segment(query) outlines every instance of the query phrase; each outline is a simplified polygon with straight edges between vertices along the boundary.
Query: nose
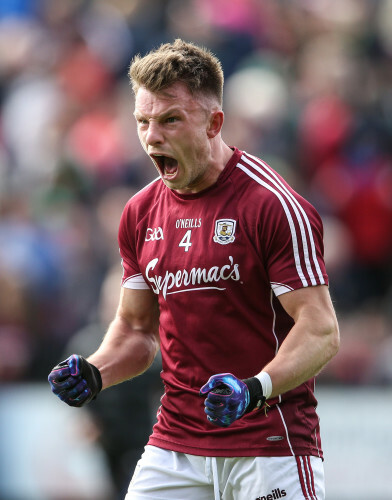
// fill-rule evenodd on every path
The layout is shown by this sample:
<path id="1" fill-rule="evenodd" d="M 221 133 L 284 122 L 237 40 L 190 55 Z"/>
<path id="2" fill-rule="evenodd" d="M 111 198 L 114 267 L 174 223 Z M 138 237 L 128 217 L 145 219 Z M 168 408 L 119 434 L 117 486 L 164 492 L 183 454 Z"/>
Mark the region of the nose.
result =
<path id="1" fill-rule="evenodd" d="M 153 122 L 155 121 L 150 121 L 150 122 L 147 129 L 145 138 L 147 146 L 153 146 L 158 144 L 162 144 L 164 141 L 164 139 L 159 123 Z"/>

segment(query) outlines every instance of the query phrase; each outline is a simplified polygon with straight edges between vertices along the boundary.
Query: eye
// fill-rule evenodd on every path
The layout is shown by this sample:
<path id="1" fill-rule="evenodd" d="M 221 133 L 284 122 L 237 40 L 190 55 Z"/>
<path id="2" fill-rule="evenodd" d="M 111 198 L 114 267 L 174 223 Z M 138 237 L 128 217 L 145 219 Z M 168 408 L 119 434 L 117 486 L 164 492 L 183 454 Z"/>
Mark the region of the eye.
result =
<path id="1" fill-rule="evenodd" d="M 144 125 L 148 124 L 148 120 L 144 118 L 137 118 L 137 123 L 140 125 Z"/>
<path id="2" fill-rule="evenodd" d="M 166 119 L 166 123 L 174 123 L 178 121 L 179 119 L 179 118 L 175 116 L 171 116 Z"/>

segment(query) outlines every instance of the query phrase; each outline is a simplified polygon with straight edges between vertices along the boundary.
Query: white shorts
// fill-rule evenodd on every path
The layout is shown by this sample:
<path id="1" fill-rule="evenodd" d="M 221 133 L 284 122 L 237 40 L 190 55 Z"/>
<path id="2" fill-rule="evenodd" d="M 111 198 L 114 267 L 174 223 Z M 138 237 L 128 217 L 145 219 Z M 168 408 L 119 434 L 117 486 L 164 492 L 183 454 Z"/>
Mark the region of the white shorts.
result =
<path id="1" fill-rule="evenodd" d="M 324 472 L 322 460 L 314 456 L 292 457 L 204 457 L 175 452 L 151 446 L 147 446 L 135 469 L 125 500 L 267 500 L 276 500 L 280 499 L 291 500 L 325 500 L 324 484 Z"/>

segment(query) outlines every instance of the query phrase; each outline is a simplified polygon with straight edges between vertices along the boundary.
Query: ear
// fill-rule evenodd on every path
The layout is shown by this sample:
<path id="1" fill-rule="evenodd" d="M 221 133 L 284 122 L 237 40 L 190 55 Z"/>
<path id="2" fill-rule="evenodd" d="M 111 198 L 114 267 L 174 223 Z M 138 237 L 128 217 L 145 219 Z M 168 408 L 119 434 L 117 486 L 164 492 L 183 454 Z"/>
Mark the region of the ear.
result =
<path id="1" fill-rule="evenodd" d="M 211 139 L 217 136 L 220 132 L 222 128 L 224 120 L 224 115 L 223 111 L 219 110 L 211 112 L 211 113 L 208 124 L 207 131 L 207 136 Z"/>

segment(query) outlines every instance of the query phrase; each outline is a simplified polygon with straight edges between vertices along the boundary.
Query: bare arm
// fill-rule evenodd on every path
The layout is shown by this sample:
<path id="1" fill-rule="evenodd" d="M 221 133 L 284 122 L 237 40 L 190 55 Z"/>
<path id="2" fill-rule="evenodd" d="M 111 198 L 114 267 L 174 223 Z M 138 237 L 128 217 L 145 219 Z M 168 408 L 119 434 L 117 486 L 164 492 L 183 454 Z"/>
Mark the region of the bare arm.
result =
<path id="1" fill-rule="evenodd" d="M 284 393 L 294 388 L 318 374 L 321 370 L 337 352 L 339 347 L 339 331 L 336 317 L 327 286 L 317 286 L 296 290 L 279 296 L 280 301 L 285 310 L 294 319 L 295 324 L 282 344 L 275 358 L 262 369 L 270 375 L 272 382 L 272 391 L 271 398 Z"/>
<path id="2" fill-rule="evenodd" d="M 158 332 L 159 310 L 156 297 L 151 290 L 136 290 L 121 288 L 120 300 L 116 315 L 109 328 L 98 350 L 88 358 L 89 362 L 96 366 L 100 371 L 102 379 L 103 389 L 134 377 L 144 372 L 152 363 L 159 348 L 159 336 Z"/>

